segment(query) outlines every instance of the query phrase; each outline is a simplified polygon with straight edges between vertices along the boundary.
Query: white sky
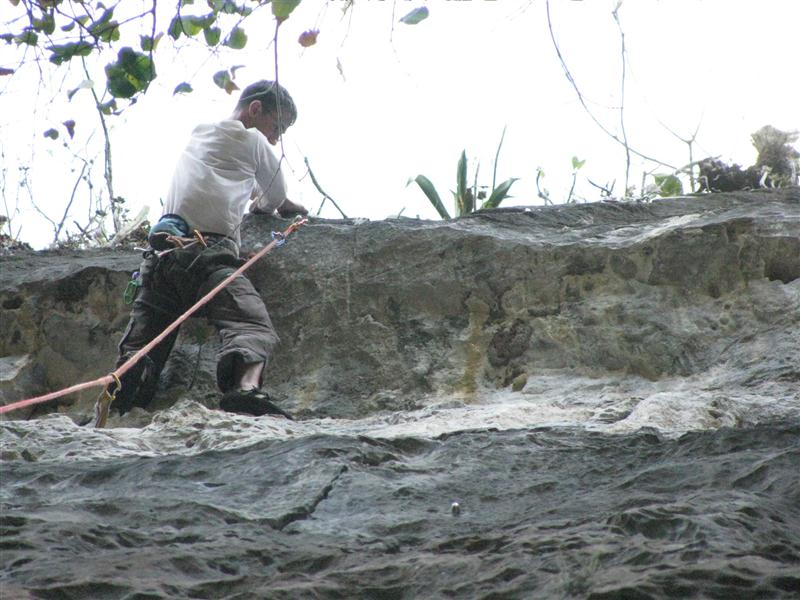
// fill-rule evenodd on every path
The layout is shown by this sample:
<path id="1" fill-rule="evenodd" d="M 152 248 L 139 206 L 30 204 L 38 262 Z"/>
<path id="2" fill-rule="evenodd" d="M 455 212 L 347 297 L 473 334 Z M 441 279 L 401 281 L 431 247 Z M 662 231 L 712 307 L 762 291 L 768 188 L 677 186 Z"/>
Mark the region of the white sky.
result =
<path id="1" fill-rule="evenodd" d="M 284 137 L 290 195 L 315 214 L 322 199 L 307 176 L 303 158 L 308 158 L 318 181 L 349 216 L 376 219 L 397 215 L 439 218 L 416 185 L 405 187 L 408 178 L 421 173 L 431 178 L 451 213 L 457 159 L 464 148 L 470 160 L 470 182 L 480 162 L 479 184 L 490 184 L 495 153 L 504 125 L 507 131 L 498 166 L 498 181 L 519 176 L 503 206 L 541 204 L 535 189 L 537 166 L 545 171 L 543 183 L 556 203 L 565 200 L 570 190 L 573 155 L 587 162 L 577 175 L 576 195 L 596 201 L 600 192 L 586 181 L 614 185 L 615 196 L 624 192 L 625 151 L 591 121 L 563 73 L 548 32 L 544 0 L 396 0 L 358 0 L 343 18 L 344 0 L 305 0 L 280 29 L 279 78 L 297 102 L 300 118 Z M 687 146 L 664 127 L 688 139 L 699 125 L 693 158 L 716 156 L 748 166 L 756 159 L 749 135 L 767 123 L 784 130 L 800 129 L 800 80 L 797 67 L 800 3 L 793 0 L 624 0 L 619 11 L 627 51 L 625 125 L 631 147 L 677 167 L 689 162 Z M 237 82 L 242 88 L 256 79 L 274 78 L 273 22 L 268 8 L 244 25 L 250 39 L 245 51 L 225 51 L 213 57 L 197 42 L 156 54 L 158 76 L 148 93 L 120 117 L 110 118 L 115 194 L 124 197 L 132 215 L 149 205 L 151 220 L 157 219 L 176 159 L 195 124 L 229 117 L 238 94 L 229 97 L 211 82 L 211 73 L 238 64 Z M 18 186 L 18 166 L 26 165 L 33 198 L 55 221 L 60 219 L 81 169 L 69 156 L 89 151 L 97 186 L 102 186 L 102 139 L 88 89 L 79 91 L 69 103 L 65 94 L 86 78 L 75 59 L 69 68 L 49 69 L 27 61 L 13 76 L 0 79 L 0 167 L 4 168 L 0 212 L 8 213 L 22 240 L 40 248 L 52 241 L 52 226 L 38 216 Z M 563 55 L 590 108 L 608 129 L 621 136 L 618 108 L 621 96 L 620 32 L 611 14 L 617 0 L 551 0 L 552 25 Z M 430 8 L 430 17 L 414 27 L 396 22 L 402 15 L 423 4 Z M 86 185 L 79 184 L 72 217 L 83 225 L 87 220 Z M 634 159 L 629 184 L 641 188 L 643 171 L 669 172 Z M 0 66 L 18 68 L 21 55 L 11 46 L 0 46 Z M 302 30 L 320 28 L 317 45 L 303 50 L 296 41 Z M 76 137 L 64 148 L 65 132 L 60 123 L 71 118 L 77 120 Z M 193 94 L 172 96 L 172 91 L 181 81 L 191 81 Z M 61 138 L 55 142 L 41 135 L 51 127 L 61 128 Z M 337 218 L 340 214 L 327 202 L 320 216 Z M 92 79 L 103 82 L 102 67 L 116 51 L 95 69 Z"/>

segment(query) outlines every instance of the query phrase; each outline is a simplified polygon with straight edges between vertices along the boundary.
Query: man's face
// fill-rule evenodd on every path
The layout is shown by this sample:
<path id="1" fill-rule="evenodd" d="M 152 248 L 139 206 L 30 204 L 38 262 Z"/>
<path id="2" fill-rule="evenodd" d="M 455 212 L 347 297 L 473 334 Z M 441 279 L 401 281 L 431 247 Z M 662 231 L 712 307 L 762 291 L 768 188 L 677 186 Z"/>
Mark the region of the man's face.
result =
<path id="1" fill-rule="evenodd" d="M 286 113 L 279 116 L 276 112 L 266 112 L 259 106 L 253 119 L 253 123 L 256 129 L 263 134 L 271 145 L 276 145 L 289 126 L 289 117 Z"/>

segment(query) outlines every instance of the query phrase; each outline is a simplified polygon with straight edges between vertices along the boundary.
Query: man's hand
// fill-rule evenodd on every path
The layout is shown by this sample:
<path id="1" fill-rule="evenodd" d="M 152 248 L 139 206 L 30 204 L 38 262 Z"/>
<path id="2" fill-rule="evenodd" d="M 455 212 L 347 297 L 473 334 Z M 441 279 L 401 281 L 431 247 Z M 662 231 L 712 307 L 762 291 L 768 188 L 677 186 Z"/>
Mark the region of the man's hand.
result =
<path id="1" fill-rule="evenodd" d="M 284 218 L 290 218 L 298 215 L 307 216 L 309 211 L 301 205 L 293 202 L 288 199 L 286 199 L 281 206 L 277 209 L 280 216 Z"/>

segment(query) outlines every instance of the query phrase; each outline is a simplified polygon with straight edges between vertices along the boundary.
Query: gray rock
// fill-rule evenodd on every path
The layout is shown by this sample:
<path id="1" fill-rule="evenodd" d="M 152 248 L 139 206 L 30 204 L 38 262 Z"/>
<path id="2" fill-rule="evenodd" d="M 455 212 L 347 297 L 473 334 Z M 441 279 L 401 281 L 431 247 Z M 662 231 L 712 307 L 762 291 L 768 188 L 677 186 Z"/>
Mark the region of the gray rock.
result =
<path id="1" fill-rule="evenodd" d="M 215 337 L 200 320 L 187 322 L 161 381 L 161 391 L 149 411 L 135 409 L 102 430 L 74 425 L 90 420 L 95 390 L 36 409 L 21 409 L 0 424 L 0 595 L 16 598 L 229 598 L 543 598 L 797 597 L 800 561 L 797 462 L 800 455 L 800 190 L 709 195 L 639 204 L 604 204 L 497 210 L 447 222 L 396 220 L 375 223 L 315 220 L 252 270 L 283 341 L 269 369 L 268 386 L 302 419 L 249 418 L 213 410 L 219 396 L 213 385 Z M 20 253 L 0 259 L 0 390 L 3 403 L 102 376 L 111 370 L 127 313 L 121 294 L 140 257 L 130 251 Z M 242 232 L 250 250 L 288 222 L 250 217 Z M 23 420 L 56 409 L 66 414 Z"/>
<path id="2" fill-rule="evenodd" d="M 267 372 L 267 386 L 286 408 L 301 416 L 359 417 L 385 411 L 421 407 L 445 397 L 469 402 L 484 390 L 528 383 L 545 373 L 636 375 L 653 381 L 672 376 L 689 376 L 720 366 L 739 383 L 800 379 L 799 356 L 800 190 L 792 189 L 707 195 L 639 203 L 607 203 L 493 210 L 450 221 L 399 219 L 376 222 L 313 220 L 251 269 L 250 276 L 264 298 L 282 341 Z M 112 370 L 128 311 L 121 294 L 140 257 L 131 251 L 98 250 L 68 253 L 39 252 L 0 257 L 0 346 L 2 403 L 7 403 L 103 376 Z M 181 333 L 152 408 L 165 408 L 184 395 L 214 407 L 215 336 L 201 321 L 191 320 Z M 98 390 L 87 390 L 50 404 L 21 411 L 25 417 L 57 409 L 82 422 L 88 419 Z M 268 241 L 271 230 L 286 228 L 288 221 L 250 215 L 242 226 L 245 253 Z"/>

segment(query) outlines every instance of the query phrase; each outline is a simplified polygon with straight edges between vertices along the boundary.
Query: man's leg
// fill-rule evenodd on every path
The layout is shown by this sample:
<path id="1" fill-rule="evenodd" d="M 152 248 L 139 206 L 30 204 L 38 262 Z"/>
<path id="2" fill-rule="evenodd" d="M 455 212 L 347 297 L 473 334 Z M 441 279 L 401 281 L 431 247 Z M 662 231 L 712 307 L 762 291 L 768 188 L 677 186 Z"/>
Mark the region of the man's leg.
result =
<path id="1" fill-rule="evenodd" d="M 240 390 L 247 390 L 259 388 L 261 384 L 262 374 L 265 366 L 265 362 L 256 362 L 252 363 L 242 363 L 237 366 L 237 371 L 235 378 L 238 383 L 235 387 Z"/>
<path id="2" fill-rule="evenodd" d="M 182 304 L 180 297 L 180 287 L 188 287 L 181 272 L 173 273 L 175 265 L 175 254 L 162 258 L 151 254 L 142 261 L 140 268 L 141 286 L 134 301 L 128 326 L 119 345 L 119 357 L 116 367 L 120 366 L 167 328 L 181 312 Z M 159 377 L 177 337 L 177 329 L 121 376 L 121 387 L 117 392 L 113 406 L 121 415 L 136 406 L 145 407 L 150 403 L 157 388 Z M 173 278 L 177 279 L 179 285 L 173 285 Z M 116 384 L 110 384 L 109 391 L 113 390 Z"/>
<path id="3" fill-rule="evenodd" d="M 239 276 L 219 292 L 208 304 L 204 313 L 207 318 L 218 330 L 221 344 L 218 354 L 217 381 L 219 388 L 224 392 L 261 386 L 263 372 L 275 346 L 279 340 L 262 299 L 249 280 L 244 276 Z M 213 272 L 203 288 L 213 288 L 233 272 L 233 268 L 223 268 Z"/>
<path id="4" fill-rule="evenodd" d="M 224 395 L 219 407 L 224 410 L 258 416 L 266 414 L 277 414 L 292 418 L 272 403 L 268 395 L 259 389 L 262 383 L 264 369 L 268 363 L 273 349 L 279 340 L 262 299 L 249 280 L 240 275 L 219 293 L 209 305 L 206 315 L 220 332 L 221 346 L 218 358 L 217 375 L 218 384 Z M 216 285 L 217 281 L 227 277 L 232 270 L 220 269 L 210 279 L 207 285 Z"/>
<path id="5" fill-rule="evenodd" d="M 177 329 L 143 357 L 120 378 L 121 386 L 117 391 L 112 407 L 122 415 L 131 410 L 134 406 L 145 407 L 150 403 L 157 388 L 159 377 L 177 337 Z M 120 366 L 163 331 L 174 320 L 173 315 L 150 305 L 148 290 L 142 290 L 134 303 L 127 329 L 119 345 L 119 357 L 115 368 Z M 112 391 L 116 384 L 111 384 L 108 391 Z"/>

